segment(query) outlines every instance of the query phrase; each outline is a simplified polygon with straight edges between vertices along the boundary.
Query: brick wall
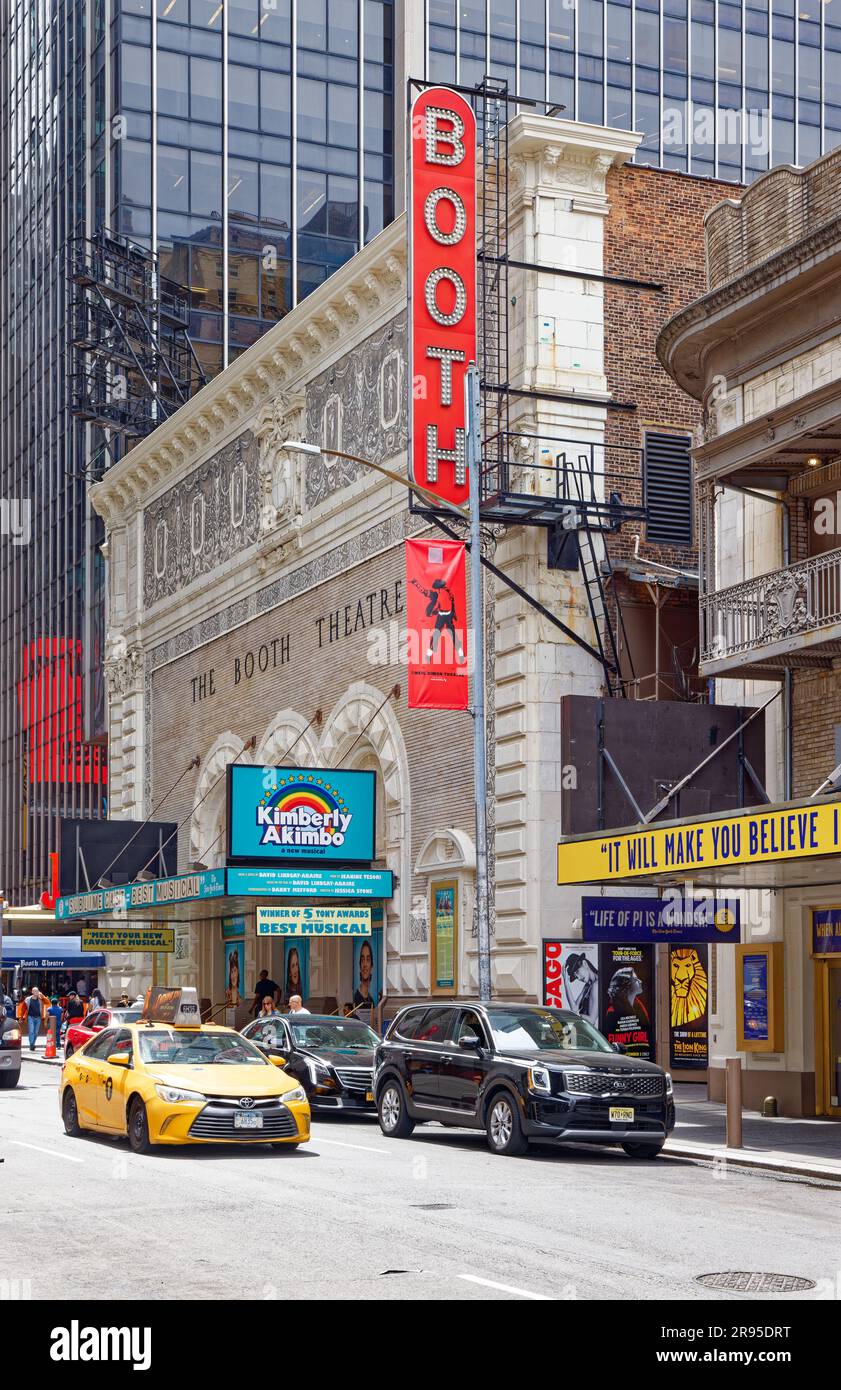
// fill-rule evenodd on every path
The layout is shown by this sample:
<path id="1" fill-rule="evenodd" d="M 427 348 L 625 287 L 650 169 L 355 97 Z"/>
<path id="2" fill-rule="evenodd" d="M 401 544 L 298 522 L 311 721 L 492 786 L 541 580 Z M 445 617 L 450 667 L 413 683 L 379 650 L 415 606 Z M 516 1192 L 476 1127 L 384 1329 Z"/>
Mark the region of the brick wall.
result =
<path id="1" fill-rule="evenodd" d="M 605 285 L 605 369 L 611 394 L 616 400 L 636 404 L 636 411 L 608 410 L 606 443 L 623 448 L 623 463 L 642 447 L 645 428 L 664 427 L 690 432 L 700 419 L 700 407 L 669 378 L 657 360 L 655 348 L 658 332 L 670 317 L 705 292 L 704 215 L 710 207 L 735 193 L 734 185 L 628 164 L 611 172 L 606 183 L 611 209 L 605 225 L 604 273 L 663 284 L 665 293 Z M 643 544 L 640 554 L 653 560 L 688 568 L 697 567 L 696 549 Z M 634 479 L 620 478 L 613 485 L 627 503 L 642 504 L 642 476 L 639 470 Z M 613 541 L 611 553 L 620 556 L 632 553 L 634 526 L 627 526 Z"/>
<path id="2" fill-rule="evenodd" d="M 841 662 L 836 661 L 831 668 L 794 673 L 793 704 L 793 797 L 809 797 L 826 777 L 832 772 L 837 762 L 835 750 L 835 725 L 841 725 Z"/>

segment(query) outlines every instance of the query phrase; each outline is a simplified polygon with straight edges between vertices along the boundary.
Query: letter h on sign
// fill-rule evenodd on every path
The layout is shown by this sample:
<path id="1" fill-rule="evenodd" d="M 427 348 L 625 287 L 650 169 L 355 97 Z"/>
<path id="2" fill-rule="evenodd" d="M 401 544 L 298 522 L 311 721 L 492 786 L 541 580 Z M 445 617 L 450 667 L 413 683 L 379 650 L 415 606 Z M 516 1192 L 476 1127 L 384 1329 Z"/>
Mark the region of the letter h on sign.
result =
<path id="1" fill-rule="evenodd" d="M 422 92 L 414 102 L 410 127 L 410 202 L 409 233 L 411 241 L 411 369 L 408 375 L 411 428 L 410 455 L 413 480 L 444 499 L 460 505 L 468 499 L 464 381 L 467 365 L 476 358 L 477 331 L 476 252 L 476 126 L 474 113 L 464 97 L 441 87 Z"/>

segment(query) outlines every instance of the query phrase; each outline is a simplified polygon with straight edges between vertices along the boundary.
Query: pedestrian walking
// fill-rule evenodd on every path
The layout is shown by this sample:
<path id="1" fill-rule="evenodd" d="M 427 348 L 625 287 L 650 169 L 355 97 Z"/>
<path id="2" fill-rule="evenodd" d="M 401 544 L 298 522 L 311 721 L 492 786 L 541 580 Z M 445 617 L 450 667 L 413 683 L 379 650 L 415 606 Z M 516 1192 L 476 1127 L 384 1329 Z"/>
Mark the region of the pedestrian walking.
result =
<path id="1" fill-rule="evenodd" d="M 267 1017 L 271 1017 L 276 1015 L 278 1011 L 274 999 L 267 994 L 263 999 L 259 1015 L 260 1018 Z"/>
<path id="2" fill-rule="evenodd" d="M 289 1012 L 295 1014 L 299 1013 L 308 1014 L 311 1012 L 304 1007 L 302 997 L 298 994 L 293 994 L 289 1001 Z"/>
<path id="3" fill-rule="evenodd" d="M 64 1013 L 64 1023 L 69 1026 L 75 1021 L 84 1017 L 84 1006 L 75 991 L 71 991 L 67 998 Z"/>
<path id="4" fill-rule="evenodd" d="M 96 1009 L 105 1007 L 106 1001 L 104 996 L 98 987 L 94 987 L 90 996 L 90 1005 L 91 1009 Z"/>
<path id="5" fill-rule="evenodd" d="M 14 1019 L 15 1015 L 15 1007 L 12 999 L 9 995 L 4 993 L 3 1005 L 6 1017 Z"/>
<path id="6" fill-rule="evenodd" d="M 58 997 L 54 995 L 51 999 L 50 1005 L 46 1012 L 47 1020 L 47 1028 L 48 1034 L 51 1024 L 54 1028 L 55 1032 L 55 1043 L 57 1047 L 60 1042 L 63 1017 L 63 1011 L 58 1001 Z"/>
<path id="7" fill-rule="evenodd" d="M 280 988 L 278 984 L 269 978 L 268 970 L 262 969 L 255 987 L 255 992 L 251 1007 L 251 1011 L 255 1016 L 264 1012 L 263 1006 L 266 999 L 269 998 L 274 1007 L 280 995 Z"/>
<path id="8" fill-rule="evenodd" d="M 42 1021 L 46 1016 L 46 996 L 43 996 L 37 986 L 33 986 L 31 993 L 25 998 L 26 1015 L 28 1032 L 29 1050 L 34 1052 Z"/>

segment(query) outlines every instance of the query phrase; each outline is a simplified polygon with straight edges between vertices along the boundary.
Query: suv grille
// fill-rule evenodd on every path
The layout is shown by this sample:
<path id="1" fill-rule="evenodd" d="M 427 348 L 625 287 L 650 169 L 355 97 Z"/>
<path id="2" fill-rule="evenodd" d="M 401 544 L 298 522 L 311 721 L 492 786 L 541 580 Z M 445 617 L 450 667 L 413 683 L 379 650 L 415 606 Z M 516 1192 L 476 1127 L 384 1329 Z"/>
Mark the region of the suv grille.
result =
<path id="1" fill-rule="evenodd" d="M 193 1122 L 189 1131 L 190 1136 L 211 1139 L 222 1139 L 231 1138 L 245 1141 L 263 1138 L 271 1139 L 291 1137 L 297 1133 L 297 1123 L 295 1117 L 288 1107 L 272 1098 L 268 1100 L 256 1100 L 251 1110 L 243 1110 L 237 1100 L 221 1099 L 211 1099 Z M 234 1116 L 238 1113 L 262 1113 L 263 1125 L 258 1129 L 240 1129 L 234 1127 Z"/>
<path id="2" fill-rule="evenodd" d="M 656 1073 L 606 1073 L 565 1071 L 566 1088 L 573 1093 L 597 1096 L 662 1096 L 664 1088 L 664 1078 Z"/>
<path id="3" fill-rule="evenodd" d="M 335 1068 L 336 1074 L 344 1089 L 351 1093 L 363 1095 L 372 1090 L 373 1068 Z"/>

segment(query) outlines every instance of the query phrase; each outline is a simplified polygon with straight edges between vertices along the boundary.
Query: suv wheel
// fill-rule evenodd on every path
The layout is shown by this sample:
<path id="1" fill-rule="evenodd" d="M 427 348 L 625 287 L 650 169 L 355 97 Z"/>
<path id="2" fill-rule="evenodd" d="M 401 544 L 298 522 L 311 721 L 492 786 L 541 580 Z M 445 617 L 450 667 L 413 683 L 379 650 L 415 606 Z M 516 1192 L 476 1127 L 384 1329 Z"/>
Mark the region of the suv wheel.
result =
<path id="1" fill-rule="evenodd" d="M 517 1105 L 513 1098 L 506 1092 L 499 1092 L 491 1099 L 486 1118 L 486 1132 L 489 1147 L 493 1153 L 510 1156 L 522 1155 L 528 1147 L 528 1141 L 523 1132 Z"/>
<path id="2" fill-rule="evenodd" d="M 415 1122 L 408 1113 L 404 1090 L 398 1081 L 390 1080 L 385 1085 L 378 1099 L 378 1110 L 379 1122 L 383 1133 L 390 1137 L 402 1138 L 409 1137 L 414 1130 Z"/>
<path id="3" fill-rule="evenodd" d="M 5 1089 L 11 1089 L 17 1086 L 20 1076 L 20 1070 L 15 1071 L 9 1070 L 4 1070 L 0 1075 L 0 1088 Z"/>
<path id="4" fill-rule="evenodd" d="M 661 1151 L 663 1147 L 663 1143 L 638 1141 L 629 1141 L 622 1144 L 623 1149 L 627 1155 L 633 1158 L 644 1159 L 654 1159 Z"/>

